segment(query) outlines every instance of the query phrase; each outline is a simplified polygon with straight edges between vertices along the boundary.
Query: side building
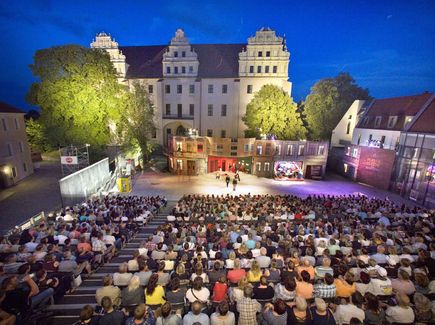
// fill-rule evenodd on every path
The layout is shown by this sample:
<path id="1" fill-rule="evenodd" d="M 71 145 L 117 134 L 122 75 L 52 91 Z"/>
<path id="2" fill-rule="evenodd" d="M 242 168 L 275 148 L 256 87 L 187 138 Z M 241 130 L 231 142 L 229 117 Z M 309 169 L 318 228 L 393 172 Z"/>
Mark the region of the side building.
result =
<path id="1" fill-rule="evenodd" d="M 237 170 L 263 177 L 274 178 L 278 180 L 301 180 L 305 178 L 319 179 L 323 177 L 325 173 L 329 145 L 327 141 L 292 141 L 270 140 L 258 140 L 254 138 L 227 138 L 192 136 L 170 136 L 167 148 L 165 152 L 168 157 L 168 164 L 170 172 L 186 175 L 199 175 L 218 171 L 227 172 L 233 172 Z"/>
<path id="2" fill-rule="evenodd" d="M 24 112 L 12 106 L 2 102 L 0 102 L 0 188 L 10 187 L 19 181 L 30 175 L 34 172 L 30 148 L 28 144 L 25 126 Z"/>
<path id="3" fill-rule="evenodd" d="M 291 95 L 291 85 L 288 74 L 290 54 L 286 46 L 284 38 L 276 35 L 275 31 L 268 28 L 262 28 L 249 38 L 247 44 L 191 44 L 183 31 L 178 29 L 168 45 L 132 46 L 119 46 L 111 36 L 105 33 L 98 34 L 90 47 L 107 50 L 118 74 L 118 80 L 122 83 L 131 86 L 134 81 L 145 85 L 154 104 L 157 130 L 153 137 L 157 143 L 166 146 L 170 135 L 184 135 L 187 129 L 197 129 L 200 136 L 231 138 L 239 138 L 244 137 L 245 126 L 241 118 L 245 115 L 247 105 L 262 85 L 271 84 L 278 86 Z"/>

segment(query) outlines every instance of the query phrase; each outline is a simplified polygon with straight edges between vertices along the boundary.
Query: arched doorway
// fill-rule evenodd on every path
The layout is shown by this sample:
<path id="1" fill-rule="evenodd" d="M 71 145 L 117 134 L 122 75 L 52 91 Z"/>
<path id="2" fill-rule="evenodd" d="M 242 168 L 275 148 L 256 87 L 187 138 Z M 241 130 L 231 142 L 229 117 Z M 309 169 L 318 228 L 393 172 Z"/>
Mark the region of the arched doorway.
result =
<path id="1" fill-rule="evenodd" d="M 176 131 L 176 135 L 179 136 L 184 136 L 186 131 L 186 129 L 181 125 L 177 127 Z"/>
<path id="2" fill-rule="evenodd" d="M 184 136 L 188 128 L 192 128 L 193 127 L 191 124 L 179 121 L 173 121 L 175 122 L 170 122 L 163 127 L 163 142 L 165 147 L 168 146 L 168 140 L 170 136 L 170 135 L 177 136 Z"/>

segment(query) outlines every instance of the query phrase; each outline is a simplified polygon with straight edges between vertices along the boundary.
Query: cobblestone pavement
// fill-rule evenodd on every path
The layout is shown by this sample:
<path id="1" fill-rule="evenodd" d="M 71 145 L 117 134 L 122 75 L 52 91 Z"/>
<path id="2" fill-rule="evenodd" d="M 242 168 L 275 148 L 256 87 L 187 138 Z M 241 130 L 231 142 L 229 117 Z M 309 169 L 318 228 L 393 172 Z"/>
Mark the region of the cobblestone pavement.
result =
<path id="1" fill-rule="evenodd" d="M 366 185 L 353 182 L 338 175 L 332 174 L 328 175 L 324 180 L 286 181 L 278 181 L 241 173 L 241 181 L 237 186 L 236 191 L 233 191 L 232 184 L 227 188 L 223 176 L 220 180 L 216 180 L 214 174 L 210 174 L 199 176 L 180 176 L 154 171 L 148 171 L 134 177 L 133 194 L 142 195 L 165 195 L 170 200 L 178 200 L 182 195 L 194 193 L 211 194 L 245 194 L 249 193 L 254 194 L 291 194 L 305 197 L 310 194 L 322 194 L 341 195 L 362 193 L 370 197 L 388 198 L 398 203 L 405 203 L 411 206 L 415 206 L 415 203 L 392 193 Z M 231 177 L 234 175 L 229 173 Z"/>
<path id="2" fill-rule="evenodd" d="M 43 161 L 39 170 L 35 170 L 35 173 L 9 188 L 0 191 L 0 234 L 23 222 L 42 211 L 49 212 L 61 207 L 61 201 L 58 181 L 61 177 L 61 171 L 59 161 Z"/>

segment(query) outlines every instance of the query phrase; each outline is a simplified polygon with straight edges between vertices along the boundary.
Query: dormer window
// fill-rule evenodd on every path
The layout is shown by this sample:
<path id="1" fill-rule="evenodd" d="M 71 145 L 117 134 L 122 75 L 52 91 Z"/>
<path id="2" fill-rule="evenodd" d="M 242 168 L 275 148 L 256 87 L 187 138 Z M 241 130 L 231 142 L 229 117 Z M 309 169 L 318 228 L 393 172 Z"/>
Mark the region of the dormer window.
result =
<path id="1" fill-rule="evenodd" d="M 405 116 L 405 118 L 404 127 L 406 127 L 410 122 L 411 124 L 411 122 L 413 118 L 413 116 Z"/>
<path id="2" fill-rule="evenodd" d="M 380 116 L 376 116 L 375 121 L 375 127 L 378 128 L 380 127 L 382 121 L 382 117 Z"/>
<path id="3" fill-rule="evenodd" d="M 398 117 L 396 116 L 390 116 L 388 122 L 388 128 L 392 129 L 393 128 L 394 128 L 397 122 Z"/>

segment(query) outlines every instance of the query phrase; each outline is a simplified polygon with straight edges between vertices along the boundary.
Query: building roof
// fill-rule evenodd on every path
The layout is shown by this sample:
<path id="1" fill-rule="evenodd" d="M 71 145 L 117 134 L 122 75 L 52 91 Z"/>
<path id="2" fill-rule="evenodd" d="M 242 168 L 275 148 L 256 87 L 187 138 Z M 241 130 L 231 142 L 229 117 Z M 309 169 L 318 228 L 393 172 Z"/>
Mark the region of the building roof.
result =
<path id="1" fill-rule="evenodd" d="M 16 113 L 25 114 L 25 112 L 6 103 L 2 102 L 0 102 L 0 113 Z"/>
<path id="2" fill-rule="evenodd" d="M 199 65 L 198 78 L 238 78 L 239 69 L 238 64 L 239 54 L 247 44 L 192 44 L 191 46 L 198 56 Z M 168 47 L 167 45 L 155 45 L 153 46 L 120 46 L 119 48 L 126 57 L 126 62 L 129 66 L 127 72 L 127 78 L 163 78 L 163 69 L 162 65 L 163 55 L 166 51 Z"/>
<path id="3" fill-rule="evenodd" d="M 378 99 L 374 100 L 364 116 L 358 124 L 357 128 L 372 129 L 377 129 L 394 130 L 399 131 L 404 129 L 405 119 L 408 116 L 415 116 L 424 106 L 431 97 L 433 93 L 424 93 L 417 95 L 396 97 L 392 98 Z M 398 118 L 393 128 L 388 127 L 389 116 L 397 116 Z M 381 123 L 379 127 L 375 127 L 376 116 L 381 116 L 382 118 Z"/>
<path id="4" fill-rule="evenodd" d="M 432 97 L 431 101 L 425 108 L 416 118 L 407 130 L 408 132 L 423 133 L 435 133 L 435 98 Z"/>

